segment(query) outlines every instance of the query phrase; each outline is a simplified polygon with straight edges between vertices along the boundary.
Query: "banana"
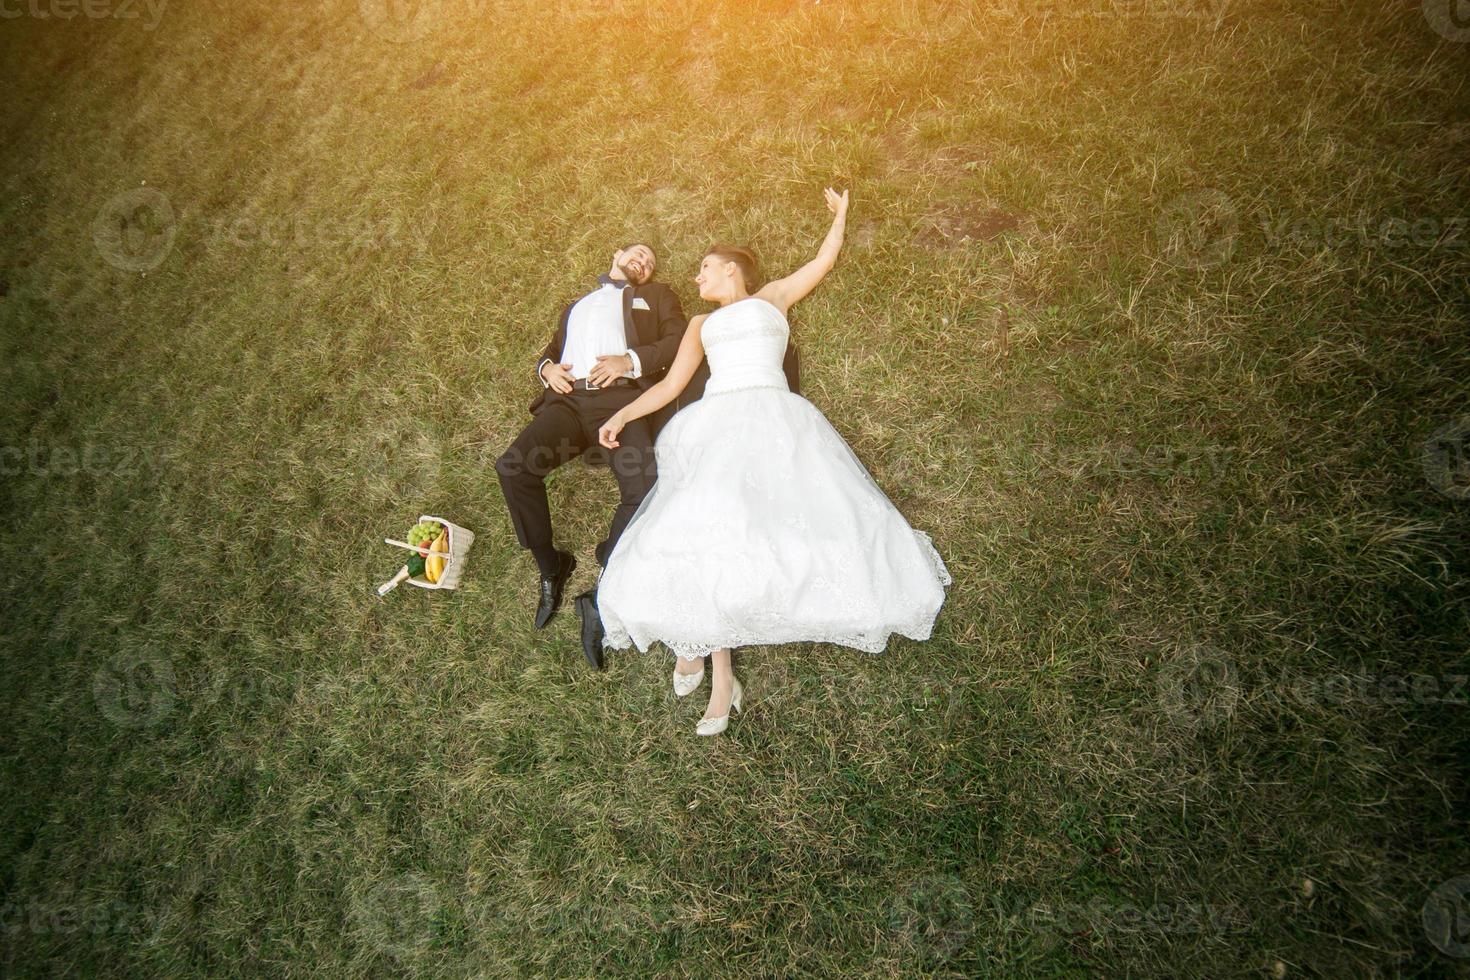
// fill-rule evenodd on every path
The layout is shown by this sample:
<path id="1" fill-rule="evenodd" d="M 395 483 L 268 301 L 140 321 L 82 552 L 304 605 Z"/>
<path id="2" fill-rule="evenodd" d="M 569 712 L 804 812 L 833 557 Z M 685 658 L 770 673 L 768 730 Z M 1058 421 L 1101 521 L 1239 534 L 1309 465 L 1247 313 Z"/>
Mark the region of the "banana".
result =
<path id="1" fill-rule="evenodd" d="M 446 563 L 444 556 L 448 551 L 447 530 L 440 533 L 429 547 L 430 553 L 426 558 L 425 565 L 425 573 L 430 583 L 436 584 L 442 576 Z"/>

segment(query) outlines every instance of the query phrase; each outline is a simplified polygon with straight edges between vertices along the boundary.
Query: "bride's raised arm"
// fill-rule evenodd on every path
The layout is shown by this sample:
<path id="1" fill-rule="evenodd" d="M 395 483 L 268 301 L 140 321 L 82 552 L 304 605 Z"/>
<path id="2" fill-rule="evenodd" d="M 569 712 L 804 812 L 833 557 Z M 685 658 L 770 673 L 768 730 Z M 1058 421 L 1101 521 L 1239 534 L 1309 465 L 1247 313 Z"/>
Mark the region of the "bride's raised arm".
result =
<path id="1" fill-rule="evenodd" d="M 810 293 L 834 267 L 844 239 L 846 218 L 848 207 L 848 193 L 845 189 L 840 195 L 828 187 L 824 193 L 828 208 L 834 215 L 833 223 L 815 258 L 787 277 L 767 283 L 755 295 L 768 301 L 786 313 L 790 307 Z"/>
<path id="2" fill-rule="evenodd" d="M 689 383 L 704 357 L 700 333 L 706 314 L 700 314 L 692 318 L 685 331 L 673 362 L 663 378 L 643 392 L 639 397 L 615 413 L 599 430 L 599 442 L 604 448 L 613 449 L 618 448 L 617 436 L 627 423 L 657 411 L 675 399 Z"/>

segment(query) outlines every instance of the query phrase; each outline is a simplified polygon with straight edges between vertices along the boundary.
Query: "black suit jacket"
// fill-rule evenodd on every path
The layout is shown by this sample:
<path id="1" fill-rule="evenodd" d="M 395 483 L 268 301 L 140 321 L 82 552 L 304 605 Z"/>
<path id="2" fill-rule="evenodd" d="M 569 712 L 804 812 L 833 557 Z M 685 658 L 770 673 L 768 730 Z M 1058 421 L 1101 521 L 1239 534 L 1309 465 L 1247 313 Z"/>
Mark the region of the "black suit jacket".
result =
<path id="1" fill-rule="evenodd" d="M 687 325 L 678 296 L 667 286 L 657 281 L 622 289 L 624 332 L 629 347 L 637 356 L 641 369 L 640 377 L 633 381 L 641 389 L 646 389 L 661 379 L 673 361 Z M 566 306 L 559 317 L 557 329 L 538 359 L 535 369 L 539 384 L 541 367 L 548 361 L 558 362 L 565 344 L 568 320 L 576 300 Z M 542 391 L 529 408 L 533 415 L 544 405 L 547 388 Z M 649 309 L 635 308 L 636 299 L 644 300 Z"/>

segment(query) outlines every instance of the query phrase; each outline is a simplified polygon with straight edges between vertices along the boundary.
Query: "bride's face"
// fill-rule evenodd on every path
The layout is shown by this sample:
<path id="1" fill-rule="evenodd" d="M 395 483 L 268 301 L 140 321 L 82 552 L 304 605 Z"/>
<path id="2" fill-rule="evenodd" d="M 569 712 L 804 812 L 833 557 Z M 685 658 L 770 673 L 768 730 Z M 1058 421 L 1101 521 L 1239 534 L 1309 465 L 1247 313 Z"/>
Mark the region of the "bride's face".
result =
<path id="1" fill-rule="evenodd" d="M 719 301 L 735 292 L 734 274 L 737 267 L 734 262 L 722 262 L 716 255 L 704 256 L 694 281 L 698 285 L 701 299 L 708 301 Z"/>

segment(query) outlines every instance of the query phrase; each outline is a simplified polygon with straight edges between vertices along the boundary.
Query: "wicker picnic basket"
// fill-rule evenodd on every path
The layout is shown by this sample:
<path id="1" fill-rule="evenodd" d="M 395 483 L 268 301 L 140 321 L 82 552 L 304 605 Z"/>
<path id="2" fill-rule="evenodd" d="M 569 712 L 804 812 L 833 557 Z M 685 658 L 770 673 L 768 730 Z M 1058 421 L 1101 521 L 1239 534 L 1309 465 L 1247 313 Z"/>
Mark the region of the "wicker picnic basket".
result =
<path id="1" fill-rule="evenodd" d="M 429 515 L 421 515 L 418 520 L 436 522 L 447 529 L 448 553 L 445 557 L 445 566 L 438 582 L 430 582 L 426 578 L 414 576 L 406 579 L 407 583 L 420 588 L 436 590 L 441 589 L 456 589 L 462 577 L 467 556 L 475 537 L 473 532 L 443 518 Z M 385 538 L 385 543 L 424 555 L 424 550 L 393 538 Z"/>

